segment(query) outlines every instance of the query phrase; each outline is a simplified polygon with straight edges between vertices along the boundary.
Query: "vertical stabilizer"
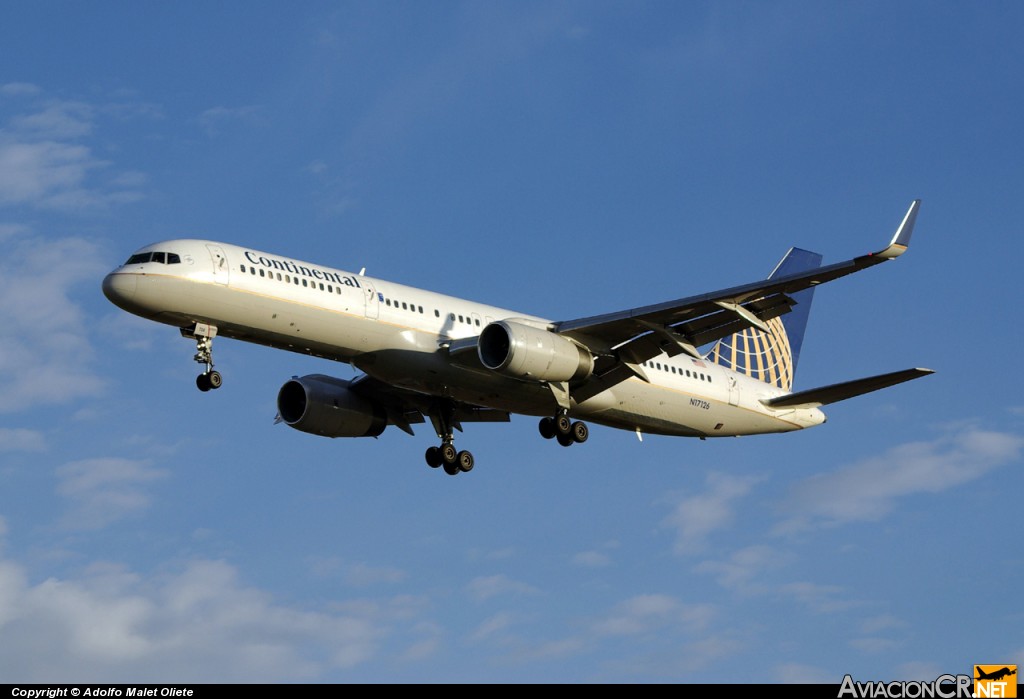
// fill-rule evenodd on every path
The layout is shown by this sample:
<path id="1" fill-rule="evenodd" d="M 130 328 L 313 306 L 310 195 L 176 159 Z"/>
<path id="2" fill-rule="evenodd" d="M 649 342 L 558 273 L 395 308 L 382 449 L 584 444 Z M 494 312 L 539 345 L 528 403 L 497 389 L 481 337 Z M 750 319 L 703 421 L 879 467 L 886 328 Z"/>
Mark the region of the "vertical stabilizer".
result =
<path id="1" fill-rule="evenodd" d="M 814 290 L 813 286 L 790 295 L 795 304 L 791 312 L 765 322 L 769 332 L 750 327 L 719 340 L 708 355 L 708 359 L 718 364 L 789 391 L 793 390 L 793 380 L 808 319 Z M 790 249 L 768 278 L 779 278 L 804 272 L 820 267 L 822 258 L 820 254 L 794 247 Z"/>

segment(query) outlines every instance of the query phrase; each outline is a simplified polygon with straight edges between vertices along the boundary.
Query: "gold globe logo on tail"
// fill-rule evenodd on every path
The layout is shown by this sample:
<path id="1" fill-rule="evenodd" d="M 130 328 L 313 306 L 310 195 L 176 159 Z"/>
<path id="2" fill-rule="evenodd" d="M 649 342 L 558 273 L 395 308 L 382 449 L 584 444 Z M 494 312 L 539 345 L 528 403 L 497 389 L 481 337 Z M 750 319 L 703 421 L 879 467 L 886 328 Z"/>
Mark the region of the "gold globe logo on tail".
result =
<path id="1" fill-rule="evenodd" d="M 708 357 L 716 363 L 787 391 L 791 391 L 793 383 L 793 365 L 792 352 L 787 332 L 780 318 L 774 318 L 765 322 L 768 329 L 767 333 L 756 328 L 747 328 L 719 341 Z"/>

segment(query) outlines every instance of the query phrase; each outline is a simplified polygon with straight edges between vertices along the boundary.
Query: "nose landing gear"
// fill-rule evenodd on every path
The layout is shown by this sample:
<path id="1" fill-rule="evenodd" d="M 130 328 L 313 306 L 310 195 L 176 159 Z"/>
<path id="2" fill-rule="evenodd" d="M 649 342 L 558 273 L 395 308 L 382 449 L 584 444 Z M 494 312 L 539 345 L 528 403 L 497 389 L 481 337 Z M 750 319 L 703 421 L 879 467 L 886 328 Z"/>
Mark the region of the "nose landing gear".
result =
<path id="1" fill-rule="evenodd" d="M 221 387 L 223 380 L 221 374 L 213 369 L 212 350 L 212 342 L 217 333 L 216 326 L 200 323 L 192 327 L 181 328 L 182 336 L 196 341 L 197 351 L 193 360 L 206 366 L 206 371 L 196 377 L 197 388 L 204 392 Z"/>

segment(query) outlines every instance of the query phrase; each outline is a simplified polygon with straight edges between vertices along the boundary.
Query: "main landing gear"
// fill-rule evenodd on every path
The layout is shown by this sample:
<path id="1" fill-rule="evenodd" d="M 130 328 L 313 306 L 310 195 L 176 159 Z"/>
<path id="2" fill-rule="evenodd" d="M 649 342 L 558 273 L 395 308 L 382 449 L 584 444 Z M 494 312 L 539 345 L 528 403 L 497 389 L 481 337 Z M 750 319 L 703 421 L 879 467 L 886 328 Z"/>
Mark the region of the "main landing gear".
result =
<path id="1" fill-rule="evenodd" d="M 426 463 L 432 468 L 442 467 L 447 474 L 452 476 L 471 471 L 474 466 L 474 456 L 467 450 L 459 451 L 455 448 L 453 431 L 456 426 L 454 404 L 448 402 L 436 413 L 431 415 L 431 419 L 442 442 L 440 447 L 430 446 L 425 453 Z"/>
<path id="2" fill-rule="evenodd" d="M 541 419 L 538 426 L 540 434 L 546 439 L 554 438 L 563 446 L 568 447 L 575 443 L 583 443 L 589 438 L 589 430 L 586 424 L 582 422 L 572 422 L 565 411 L 561 411 L 553 417 L 546 417 Z"/>
<path id="3" fill-rule="evenodd" d="M 180 329 L 182 336 L 196 340 L 197 350 L 193 360 L 206 366 L 206 371 L 196 377 L 197 388 L 204 392 L 221 387 L 223 380 L 221 374 L 213 369 L 212 350 L 212 342 L 217 333 L 216 326 L 198 323 L 193 327 Z"/>

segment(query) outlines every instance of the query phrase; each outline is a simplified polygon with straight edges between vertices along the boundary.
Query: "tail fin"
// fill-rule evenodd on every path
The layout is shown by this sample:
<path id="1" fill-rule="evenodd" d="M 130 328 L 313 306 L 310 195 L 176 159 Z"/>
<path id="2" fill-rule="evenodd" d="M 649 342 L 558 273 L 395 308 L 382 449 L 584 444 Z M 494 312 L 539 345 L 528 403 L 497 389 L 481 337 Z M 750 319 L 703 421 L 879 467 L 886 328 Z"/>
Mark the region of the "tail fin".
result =
<path id="1" fill-rule="evenodd" d="M 713 347 L 706 358 L 718 364 L 789 391 L 792 390 L 793 381 L 813 297 L 814 286 L 791 295 L 795 305 L 791 312 L 767 321 L 768 332 L 751 327 L 719 340 Z M 807 271 L 820 267 L 822 258 L 820 254 L 794 247 L 789 250 L 770 275 L 769 279 L 782 277 Z"/>

